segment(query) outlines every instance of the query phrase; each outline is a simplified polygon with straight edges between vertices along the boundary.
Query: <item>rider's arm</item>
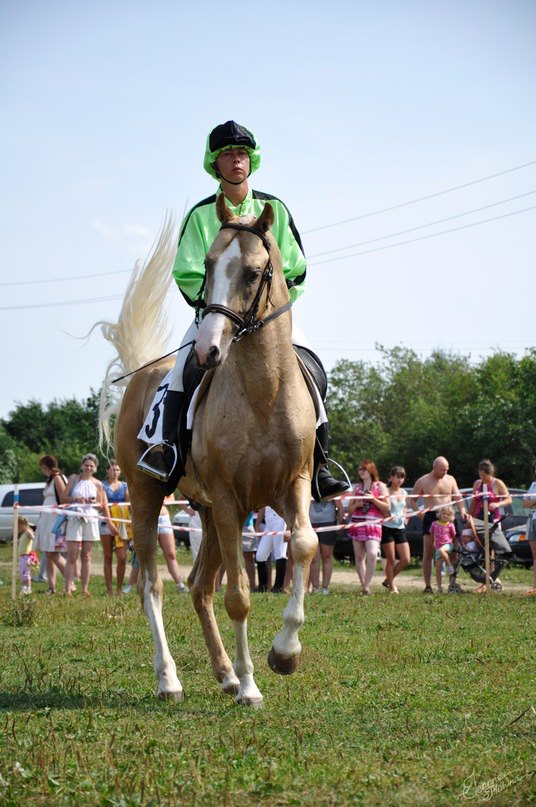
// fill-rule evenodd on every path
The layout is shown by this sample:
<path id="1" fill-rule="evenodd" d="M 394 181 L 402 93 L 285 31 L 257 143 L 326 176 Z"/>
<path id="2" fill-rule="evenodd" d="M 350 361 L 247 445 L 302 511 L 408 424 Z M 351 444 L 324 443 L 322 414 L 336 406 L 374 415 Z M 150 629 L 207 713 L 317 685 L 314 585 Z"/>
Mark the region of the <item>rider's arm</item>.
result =
<path id="1" fill-rule="evenodd" d="M 300 241 L 300 237 L 295 227 L 292 217 L 284 204 L 279 200 L 269 200 L 274 210 L 274 220 L 272 231 L 279 247 L 282 259 L 283 272 L 289 288 L 290 297 L 293 302 L 303 293 L 305 284 L 306 264 Z"/>
<path id="2" fill-rule="evenodd" d="M 205 257 L 218 231 L 220 225 L 215 216 L 215 212 L 207 207 L 195 207 L 186 217 L 181 227 L 181 233 L 173 267 L 172 274 L 179 288 L 190 305 L 194 303 L 197 298 L 201 288 L 205 272 Z"/>

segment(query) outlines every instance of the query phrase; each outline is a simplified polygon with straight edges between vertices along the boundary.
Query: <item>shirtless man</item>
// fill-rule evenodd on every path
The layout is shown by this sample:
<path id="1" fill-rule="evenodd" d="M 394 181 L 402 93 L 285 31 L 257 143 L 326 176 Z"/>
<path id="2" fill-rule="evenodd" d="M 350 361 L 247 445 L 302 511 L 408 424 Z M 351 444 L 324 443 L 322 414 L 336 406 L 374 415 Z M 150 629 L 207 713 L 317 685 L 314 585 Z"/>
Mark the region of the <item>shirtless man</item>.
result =
<path id="1" fill-rule="evenodd" d="M 424 507 L 427 512 L 422 513 L 423 521 L 423 575 L 425 586 L 424 593 L 429 594 L 433 593 L 431 585 L 432 562 L 434 553 L 433 540 L 430 530 L 431 525 L 437 518 L 437 509 L 429 510 L 443 504 L 453 501 L 458 503 L 459 510 L 463 519 L 467 520 L 467 512 L 455 478 L 448 474 L 449 464 L 445 457 L 439 456 L 433 462 L 432 471 L 418 479 L 412 491 L 412 508 L 415 509 L 420 497 L 424 497 Z"/>

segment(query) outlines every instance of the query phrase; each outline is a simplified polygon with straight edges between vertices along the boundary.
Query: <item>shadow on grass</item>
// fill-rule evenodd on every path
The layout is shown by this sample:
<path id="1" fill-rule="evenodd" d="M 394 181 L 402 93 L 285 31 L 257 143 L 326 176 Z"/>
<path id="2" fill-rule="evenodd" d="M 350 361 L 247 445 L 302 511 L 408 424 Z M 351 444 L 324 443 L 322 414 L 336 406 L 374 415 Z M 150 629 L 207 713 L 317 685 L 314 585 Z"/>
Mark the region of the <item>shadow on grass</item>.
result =
<path id="1" fill-rule="evenodd" d="M 10 692 L 6 691 L 0 693 L 0 712 L 24 712 L 55 709 L 73 711 L 96 708 L 117 709 L 128 707 L 129 711 L 138 711 L 142 713 L 152 713 L 176 707 L 182 717 L 190 716 L 221 717 L 223 711 L 236 708 L 236 704 L 231 700 L 221 698 L 220 709 L 210 708 L 188 708 L 184 702 L 172 700 L 166 701 L 158 699 L 155 693 L 148 692 L 136 698 L 132 694 L 125 691 L 105 694 L 95 693 L 86 695 L 77 693 L 69 694 L 59 688 L 54 687 L 38 693 L 31 693 L 18 690 Z"/>

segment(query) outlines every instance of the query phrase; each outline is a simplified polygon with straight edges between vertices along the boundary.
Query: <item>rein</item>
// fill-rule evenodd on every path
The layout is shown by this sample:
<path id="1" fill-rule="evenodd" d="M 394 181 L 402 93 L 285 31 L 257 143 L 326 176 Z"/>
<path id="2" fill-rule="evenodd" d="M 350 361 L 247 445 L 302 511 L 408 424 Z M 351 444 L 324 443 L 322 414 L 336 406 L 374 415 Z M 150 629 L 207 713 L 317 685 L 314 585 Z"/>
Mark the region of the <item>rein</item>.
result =
<path id="1" fill-rule="evenodd" d="M 221 225 L 221 229 L 232 229 L 251 233 L 260 238 L 268 254 L 268 261 L 264 270 L 256 295 L 250 308 L 244 317 L 226 306 L 217 303 L 206 305 L 203 296 L 206 278 L 205 272 L 202 286 L 196 304 L 196 322 L 199 322 L 201 308 L 203 310 L 202 319 L 209 313 L 219 313 L 230 319 L 238 327 L 233 339 L 234 343 L 238 341 L 244 336 L 255 332 L 265 325 L 290 309 L 292 305 L 290 301 L 264 318 L 257 319 L 258 311 L 264 289 L 267 288 L 267 296 L 269 297 L 273 275 L 273 267 L 270 255 L 270 243 L 263 232 L 256 228 L 241 224 L 226 223 Z"/>

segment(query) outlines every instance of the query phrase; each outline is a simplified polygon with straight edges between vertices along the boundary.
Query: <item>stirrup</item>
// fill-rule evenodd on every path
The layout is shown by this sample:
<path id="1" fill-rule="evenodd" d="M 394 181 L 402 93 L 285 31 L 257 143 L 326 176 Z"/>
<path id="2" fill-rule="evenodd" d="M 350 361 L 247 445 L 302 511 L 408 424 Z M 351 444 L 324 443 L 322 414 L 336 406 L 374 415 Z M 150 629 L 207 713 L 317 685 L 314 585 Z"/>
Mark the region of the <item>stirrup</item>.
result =
<path id="1" fill-rule="evenodd" d="M 164 440 L 162 443 L 153 444 L 146 449 L 138 461 L 137 466 L 148 475 L 162 482 L 167 482 L 176 467 L 178 460 L 178 452 L 176 446 Z M 160 445 L 163 449 L 161 453 L 163 463 L 168 465 L 168 469 L 158 468 L 148 462 L 146 458 Z M 172 451 L 173 455 L 171 460 L 168 464 L 166 457 L 166 450 Z"/>
<path id="2" fill-rule="evenodd" d="M 313 497 L 316 501 L 325 502 L 334 498 L 351 489 L 351 483 L 347 473 L 343 467 L 337 462 L 331 458 L 324 455 L 324 462 L 318 464 L 312 482 L 312 492 L 314 489 Z M 322 467 L 328 465 L 326 464 L 331 463 L 339 469 L 344 478 L 343 482 L 346 486 L 345 491 L 337 492 L 327 496 L 320 497 L 320 492 L 318 480 L 319 474 Z M 314 495 L 318 492 L 318 498 Z"/>

